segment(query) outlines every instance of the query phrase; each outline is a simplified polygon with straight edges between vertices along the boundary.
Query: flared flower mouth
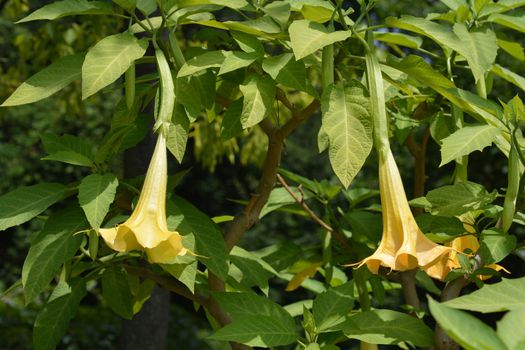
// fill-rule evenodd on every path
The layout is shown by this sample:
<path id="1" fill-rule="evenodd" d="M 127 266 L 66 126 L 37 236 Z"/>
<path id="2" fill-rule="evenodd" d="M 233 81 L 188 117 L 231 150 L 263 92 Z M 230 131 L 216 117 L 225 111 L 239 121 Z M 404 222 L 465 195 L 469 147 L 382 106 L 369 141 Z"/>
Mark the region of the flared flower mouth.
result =
<path id="1" fill-rule="evenodd" d="M 380 192 L 383 221 L 383 235 L 379 246 L 373 254 L 360 262 L 359 266 L 366 264 L 370 271 L 377 274 L 380 266 L 388 267 L 392 270 L 403 271 L 414 269 L 419 267 L 426 271 L 431 277 L 443 280 L 446 275 L 446 263 L 452 248 L 436 244 L 427 238 L 419 228 L 410 209 L 399 171 L 390 148 L 379 153 L 379 172 Z"/>
<path id="2" fill-rule="evenodd" d="M 182 236 L 177 232 L 168 230 L 166 218 L 167 159 L 166 139 L 161 131 L 158 136 L 154 152 L 151 159 L 140 196 L 136 206 L 130 217 L 123 223 L 113 228 L 100 229 L 100 234 L 108 246 L 114 250 L 121 252 L 125 252 L 133 250 L 142 250 L 146 252 L 149 261 L 153 263 L 172 263 L 178 255 L 185 255 L 187 250 L 182 243 Z"/>

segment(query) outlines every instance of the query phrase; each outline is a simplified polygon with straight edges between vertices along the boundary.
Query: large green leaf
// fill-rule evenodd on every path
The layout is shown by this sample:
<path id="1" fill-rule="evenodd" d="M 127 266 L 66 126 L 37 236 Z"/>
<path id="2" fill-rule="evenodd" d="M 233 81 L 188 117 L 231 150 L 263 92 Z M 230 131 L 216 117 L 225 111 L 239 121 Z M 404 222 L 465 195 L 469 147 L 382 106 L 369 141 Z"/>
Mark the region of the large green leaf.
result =
<path id="1" fill-rule="evenodd" d="M 126 272 L 122 268 L 112 267 L 108 267 L 101 276 L 102 294 L 111 309 L 120 316 L 126 319 L 131 319 L 133 316 L 133 297 L 131 293 L 131 289 Z"/>
<path id="2" fill-rule="evenodd" d="M 424 213 L 417 216 L 416 220 L 419 227 L 426 236 L 435 242 L 444 243 L 452 240 L 457 236 L 465 233 L 465 229 L 462 222 L 456 217 L 448 217 Z"/>
<path id="3" fill-rule="evenodd" d="M 321 108 L 323 113 L 322 122 L 322 132 L 328 136 L 330 162 L 335 173 L 345 187 L 349 185 L 364 163 L 372 148 L 372 123 L 370 113 L 369 100 L 365 93 L 365 89 L 358 81 L 352 81 L 344 85 L 340 83 L 329 87 L 323 95 Z"/>
<path id="4" fill-rule="evenodd" d="M 467 350 L 506 350 L 505 346 L 494 330 L 473 316 L 465 312 L 453 309 L 446 306 L 448 304 L 440 304 L 429 297 L 429 305 L 432 315 L 446 333 L 460 345 Z"/>
<path id="5" fill-rule="evenodd" d="M 33 331 L 33 345 L 35 350 L 52 350 L 56 347 L 67 330 L 70 321 L 75 315 L 80 302 L 86 294 L 86 284 L 82 281 L 69 286 L 63 281 L 56 287 L 47 303 L 39 313 L 35 321 Z"/>
<path id="6" fill-rule="evenodd" d="M 254 293 L 214 293 L 213 296 L 218 301 L 222 308 L 228 312 L 233 318 L 233 322 L 215 333 L 211 338 L 222 340 L 235 341 L 254 346 L 266 347 L 289 344 L 295 341 L 298 335 L 296 331 L 295 322 L 291 315 L 286 312 L 282 307 L 265 297 L 259 296 Z"/>
<path id="7" fill-rule="evenodd" d="M 68 191 L 64 185 L 55 183 L 41 183 L 36 185 L 19 187 L 19 188 L 0 197 L 0 231 L 1 231 L 13 226 L 19 225 L 29 220 L 38 215 L 55 203 L 65 197 Z"/>
<path id="8" fill-rule="evenodd" d="M 497 312 L 511 310 L 525 309 L 525 277 L 514 279 L 507 279 L 503 278 L 502 281 L 491 285 L 486 284 L 480 289 L 469 294 L 450 300 L 445 303 L 446 306 L 456 308 L 486 313 L 493 312 Z"/>
<path id="9" fill-rule="evenodd" d="M 114 174 L 109 173 L 107 174 L 93 174 L 88 176 L 83 179 L 79 186 L 78 198 L 80 206 L 81 206 L 92 228 L 98 231 L 105 217 L 109 210 L 109 208 L 115 197 L 118 180 Z"/>
<path id="10" fill-rule="evenodd" d="M 242 133 L 242 127 L 240 119 L 242 113 L 243 103 L 243 97 L 232 102 L 224 114 L 221 125 L 221 140 L 224 141 L 237 136 Z"/>
<path id="11" fill-rule="evenodd" d="M 480 238 L 480 253 L 483 260 L 486 265 L 499 262 L 511 253 L 516 247 L 516 236 L 505 233 L 501 229 L 491 228 L 482 231 Z"/>
<path id="12" fill-rule="evenodd" d="M 354 287 L 352 282 L 348 282 L 336 287 L 330 288 L 316 297 L 313 303 L 312 310 L 315 321 L 315 325 L 319 332 L 328 331 L 333 327 L 345 321 L 345 316 L 352 310 L 354 303 L 353 293 Z"/>
<path id="13" fill-rule="evenodd" d="M 420 37 L 411 36 L 406 34 L 401 33 L 389 32 L 374 32 L 374 40 L 378 40 L 384 42 L 388 44 L 399 45 L 415 49 L 420 47 L 423 41 Z"/>
<path id="14" fill-rule="evenodd" d="M 209 71 L 202 71 L 204 72 L 196 73 L 191 75 L 176 79 L 176 90 L 177 102 L 183 105 L 186 110 L 188 118 L 193 121 L 199 116 L 204 109 L 210 109 L 213 107 L 215 100 L 215 90 L 216 78 L 214 73 Z"/>
<path id="15" fill-rule="evenodd" d="M 522 62 L 525 61 L 525 56 L 523 48 L 520 43 L 513 41 L 506 40 L 498 37 L 497 42 L 499 47 L 513 57 L 518 60 Z"/>
<path id="16" fill-rule="evenodd" d="M 36 102 L 49 96 L 60 90 L 73 81 L 81 77 L 81 69 L 84 59 L 84 55 L 77 54 L 62 57 L 50 65 L 40 71 L 29 78 L 17 88 L 1 106 L 14 106 Z"/>
<path id="17" fill-rule="evenodd" d="M 502 319 L 497 323 L 497 333 L 509 350 L 519 350 L 524 348 L 525 344 L 525 333 L 520 325 L 525 325 L 525 308 L 524 308 L 511 311 L 504 315 Z"/>
<path id="18" fill-rule="evenodd" d="M 224 60 L 221 65 L 218 75 L 225 74 L 248 66 L 254 62 L 259 56 L 257 53 L 248 53 L 240 51 L 228 51 Z"/>
<path id="19" fill-rule="evenodd" d="M 351 31 L 338 31 L 329 33 L 327 29 L 322 24 L 306 20 L 296 20 L 290 25 L 289 30 L 291 45 L 292 49 L 297 60 L 305 57 L 326 46 L 336 42 L 345 40 L 351 36 Z"/>
<path id="20" fill-rule="evenodd" d="M 295 327 L 284 327 L 272 317 L 259 315 L 246 316 L 239 320 L 231 323 L 220 329 L 209 338 L 218 340 L 239 342 L 251 346 L 262 347 L 267 348 L 282 345 L 287 345 L 295 342 L 298 336 Z"/>
<path id="21" fill-rule="evenodd" d="M 489 71 L 494 63 L 498 49 L 496 36 L 494 32 L 490 30 L 486 30 L 483 32 L 469 32 L 465 24 L 456 23 L 454 26 L 454 32 L 459 40 L 447 44 L 467 59 L 468 62 L 476 81 L 484 78 L 484 74 Z"/>
<path id="22" fill-rule="evenodd" d="M 263 70 L 269 74 L 276 82 L 285 86 L 301 91 L 307 92 L 311 95 L 316 95 L 316 94 L 307 78 L 306 68 L 303 61 L 296 61 L 292 53 L 285 53 L 278 56 L 270 57 L 264 60 L 262 66 Z"/>
<path id="23" fill-rule="evenodd" d="M 211 219 L 188 202 L 179 197 L 173 197 L 168 203 L 167 207 L 169 216 L 168 219 L 168 225 L 170 229 L 175 229 L 184 235 L 191 233 L 195 236 L 195 253 L 199 255 L 199 259 L 214 273 L 221 278 L 225 280 L 228 272 L 228 254 L 224 240 L 221 231 Z"/>
<path id="24" fill-rule="evenodd" d="M 89 167 L 93 166 L 94 158 L 91 145 L 83 140 L 75 136 L 65 134 L 65 135 L 60 136 L 49 134 L 45 134 L 41 136 L 43 144 L 45 150 L 49 155 L 41 159 L 44 160 L 50 160 L 59 161 L 70 164 Z"/>
<path id="25" fill-rule="evenodd" d="M 110 3 L 103 1 L 72 0 L 64 0 L 62 1 L 57 1 L 42 7 L 17 22 L 19 23 L 37 20 L 52 20 L 67 16 L 76 15 L 87 15 L 102 14 L 104 15 L 113 14 L 113 10 Z"/>
<path id="26" fill-rule="evenodd" d="M 497 64 L 495 64 L 492 68 L 492 72 L 498 76 L 513 84 L 519 88 L 523 91 L 525 91 L 525 78 L 518 74 L 517 74 L 510 70 Z"/>
<path id="27" fill-rule="evenodd" d="M 182 105 L 177 105 L 175 109 L 174 115 L 170 124 L 168 132 L 167 143 L 167 147 L 170 151 L 181 164 L 182 162 L 185 151 L 188 138 L 188 134 L 189 130 L 190 122 Z"/>
<path id="28" fill-rule="evenodd" d="M 142 39 L 138 40 L 132 33 L 125 32 L 106 37 L 100 41 L 87 52 L 82 68 L 82 98 L 85 99 L 116 80 L 131 66 L 135 60 L 140 58 L 145 54 L 148 44 L 148 39 Z"/>
<path id="29" fill-rule="evenodd" d="M 516 15 L 494 14 L 488 17 L 488 21 L 490 21 L 501 25 L 515 30 L 520 32 L 525 33 L 525 16 L 521 15 L 515 16 Z"/>
<path id="30" fill-rule="evenodd" d="M 254 126 L 264 119 L 273 109 L 273 105 L 275 100 L 275 82 L 267 76 L 251 75 L 245 84 L 239 86 L 244 98 L 243 99 L 243 107 L 240 119 L 242 127 L 245 129 Z"/>
<path id="31" fill-rule="evenodd" d="M 431 329 L 418 319 L 403 313 L 385 309 L 374 310 L 362 312 L 350 317 L 341 327 L 345 336 L 354 339 L 358 339 L 373 344 L 398 344 L 404 342 L 409 342 L 417 346 L 431 346 L 433 343 L 433 333 Z"/>
<path id="32" fill-rule="evenodd" d="M 56 213 L 50 216 L 41 232 L 35 238 L 32 243 L 22 269 L 22 281 L 26 303 L 32 302 L 38 294 L 44 290 L 51 281 L 62 264 L 73 257 L 82 242 L 83 236 L 75 233 L 87 227 L 88 225 L 82 212 L 79 208 L 71 207 Z"/>
<path id="33" fill-rule="evenodd" d="M 221 67 L 226 57 L 227 53 L 226 51 L 210 51 L 194 57 L 187 61 L 181 68 L 178 73 L 177 77 L 179 78 L 191 75 L 210 68 L 217 67 Z"/>
<path id="34" fill-rule="evenodd" d="M 473 182 L 462 182 L 453 185 L 443 186 L 428 192 L 426 198 L 432 206 L 432 213 L 436 215 L 447 216 L 457 216 L 473 210 L 483 209 L 486 205 L 490 203 L 495 199 L 497 194 L 496 192 L 490 193 L 481 185 Z"/>
<path id="35" fill-rule="evenodd" d="M 485 147 L 490 146 L 501 132 L 499 128 L 489 125 L 472 125 L 463 127 L 447 137 L 441 140 L 441 156 L 442 160 L 440 166 L 442 166 L 456 159 L 469 154 L 475 151 L 482 151 Z"/>
<path id="36" fill-rule="evenodd" d="M 430 38 L 445 48 L 451 43 L 457 42 L 457 37 L 449 27 L 426 19 L 408 15 L 404 15 L 399 18 L 390 17 L 386 18 L 385 23 L 388 26 L 402 29 L 426 36 Z"/>
<path id="37" fill-rule="evenodd" d="M 239 247 L 234 247 L 230 254 L 230 259 L 233 265 L 237 268 L 239 273 L 236 273 L 235 269 L 230 268 L 230 276 L 231 276 L 244 286 L 248 287 L 259 286 L 263 291 L 267 291 L 268 285 L 268 280 L 273 273 L 277 274 L 275 270 L 267 263 L 253 254 Z"/>

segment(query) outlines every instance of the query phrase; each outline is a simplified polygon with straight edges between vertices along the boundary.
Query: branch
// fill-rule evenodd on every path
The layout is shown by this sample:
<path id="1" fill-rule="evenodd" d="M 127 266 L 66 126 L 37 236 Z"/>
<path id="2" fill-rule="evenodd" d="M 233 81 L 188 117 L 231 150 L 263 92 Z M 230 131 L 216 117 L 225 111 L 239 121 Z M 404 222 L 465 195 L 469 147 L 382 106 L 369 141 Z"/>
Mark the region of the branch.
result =
<path id="1" fill-rule="evenodd" d="M 320 105 L 319 100 L 314 100 L 303 110 L 293 114 L 292 118 L 279 129 L 274 126 L 270 127 L 261 122 L 261 126 L 268 136 L 268 148 L 263 166 L 263 170 L 256 193 L 252 196 L 242 212 L 236 215 L 227 232 L 225 238 L 226 243 L 229 250 L 239 241 L 246 231 L 252 227 L 258 219 L 261 211 L 263 207 L 266 203 L 275 183 L 284 143 L 285 137 L 295 130 L 303 121 L 315 113 Z"/>
<path id="2" fill-rule="evenodd" d="M 280 174 L 277 174 L 277 180 L 286 190 L 292 197 L 308 214 L 313 220 L 327 231 L 332 234 L 334 237 L 346 250 L 351 251 L 352 249 L 343 235 L 328 224 L 316 215 L 310 207 L 300 198 L 295 194 Z"/>

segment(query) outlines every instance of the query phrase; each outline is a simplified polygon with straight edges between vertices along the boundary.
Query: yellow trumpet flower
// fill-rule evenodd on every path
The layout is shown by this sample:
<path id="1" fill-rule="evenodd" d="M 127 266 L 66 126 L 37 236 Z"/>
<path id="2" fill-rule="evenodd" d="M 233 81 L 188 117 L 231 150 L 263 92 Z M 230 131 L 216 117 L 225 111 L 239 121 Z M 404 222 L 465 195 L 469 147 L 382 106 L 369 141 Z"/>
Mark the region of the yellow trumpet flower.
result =
<path id="1" fill-rule="evenodd" d="M 404 189 L 400 174 L 392 153 L 390 149 L 379 152 L 379 172 L 380 192 L 383 220 L 383 235 L 379 246 L 373 254 L 360 262 L 359 266 L 366 264 L 370 271 L 377 274 L 380 266 L 388 267 L 393 270 L 404 271 L 420 267 L 428 273 L 431 277 L 441 279 L 445 278 L 445 263 L 448 259 L 451 248 L 436 244 L 427 238 L 419 228 L 410 209 Z"/>
<path id="2" fill-rule="evenodd" d="M 181 235 L 177 232 L 168 230 L 166 218 L 167 159 L 166 137 L 160 131 L 156 144 L 147 172 L 142 190 L 136 206 L 130 217 L 123 223 L 114 228 L 100 229 L 100 234 L 110 248 L 120 252 L 125 252 L 133 250 L 142 250 L 146 252 L 149 261 L 153 263 L 171 263 L 177 256 L 186 254 L 187 250 L 183 245 Z"/>

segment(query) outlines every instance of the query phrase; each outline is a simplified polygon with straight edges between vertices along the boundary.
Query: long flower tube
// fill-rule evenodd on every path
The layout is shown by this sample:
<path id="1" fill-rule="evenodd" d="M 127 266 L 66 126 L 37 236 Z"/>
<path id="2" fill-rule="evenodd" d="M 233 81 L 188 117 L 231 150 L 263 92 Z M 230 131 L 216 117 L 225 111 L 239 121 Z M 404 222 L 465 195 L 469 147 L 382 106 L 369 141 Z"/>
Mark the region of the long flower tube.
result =
<path id="1" fill-rule="evenodd" d="M 428 273 L 432 278 L 444 279 L 446 272 L 446 263 L 452 248 L 436 244 L 427 238 L 419 228 L 410 209 L 400 174 L 390 147 L 388 135 L 388 123 L 385 106 L 383 83 L 380 67 L 374 52 L 367 46 L 366 60 L 368 85 L 371 99 L 371 107 L 374 129 L 374 144 L 379 157 L 379 174 L 380 192 L 383 221 L 383 233 L 381 241 L 376 251 L 357 265 L 361 266 L 365 263 L 370 271 L 377 274 L 380 266 L 388 267 L 393 270 L 404 271 L 420 267 Z"/>
<path id="2" fill-rule="evenodd" d="M 100 234 L 110 248 L 120 252 L 125 252 L 133 250 L 142 250 L 146 252 L 149 261 L 153 263 L 171 263 L 177 256 L 186 254 L 187 250 L 183 245 L 181 235 L 177 232 L 168 230 L 166 218 L 167 159 L 166 140 L 164 133 L 160 132 L 158 136 L 154 152 L 151 159 L 140 196 L 134 211 L 126 221 L 116 227 L 107 229 L 100 229 Z"/>

